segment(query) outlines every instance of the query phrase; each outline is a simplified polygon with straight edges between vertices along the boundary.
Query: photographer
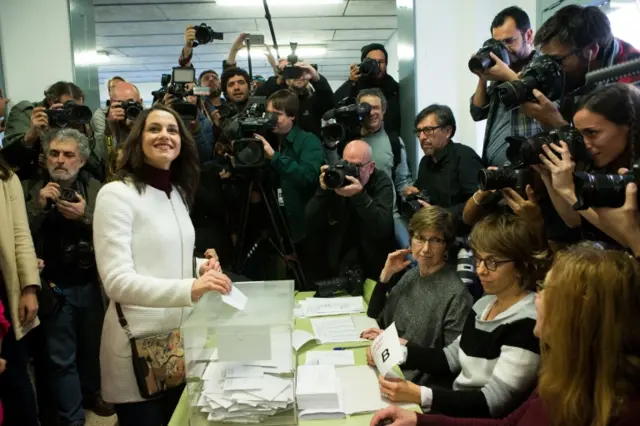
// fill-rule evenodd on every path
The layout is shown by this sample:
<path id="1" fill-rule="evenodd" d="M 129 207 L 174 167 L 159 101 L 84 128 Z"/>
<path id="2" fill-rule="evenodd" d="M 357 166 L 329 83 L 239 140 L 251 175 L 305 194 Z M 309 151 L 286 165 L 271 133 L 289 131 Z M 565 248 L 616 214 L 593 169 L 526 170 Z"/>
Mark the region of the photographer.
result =
<path id="1" fill-rule="evenodd" d="M 461 220 L 464 206 L 477 189 L 477 179 L 478 173 L 483 167 L 482 161 L 472 148 L 452 141 L 456 128 L 456 122 L 452 111 L 448 106 L 433 104 L 422 110 L 417 116 L 415 122 L 415 132 L 420 142 L 424 155 L 419 165 L 418 178 L 413 185 L 405 189 L 403 196 L 421 193 L 430 199 L 427 203 L 450 209 Z M 466 230 L 460 226 L 459 233 L 464 235 Z"/>
<path id="2" fill-rule="evenodd" d="M 310 132 L 321 138 L 321 124 L 323 114 L 334 107 L 333 92 L 327 80 L 312 66 L 303 62 L 299 62 L 293 65 L 301 69 L 302 75 L 296 79 L 288 79 L 284 80 L 284 85 L 279 83 L 283 78 L 282 76 L 284 67 L 288 65 L 287 59 L 281 59 L 278 64 L 279 75 L 275 78 L 271 78 L 264 83 L 256 92 L 256 96 L 268 96 L 280 89 L 287 88 L 298 96 L 300 107 L 296 122 L 301 129 L 307 132 Z"/>
<path id="3" fill-rule="evenodd" d="M 622 182 L 607 184 L 598 190 L 600 184 L 583 182 L 584 189 L 578 193 L 574 173 L 576 165 L 566 143 L 562 140 L 559 145 L 553 144 L 543 146 L 544 153 L 541 157 L 543 166 L 535 167 L 540 174 L 555 208 L 567 225 L 572 228 L 579 228 L 584 239 L 611 242 L 615 241 L 638 252 L 632 220 L 610 220 L 620 215 L 625 219 L 624 210 L 628 210 L 629 202 L 618 209 L 603 209 L 595 210 L 594 200 L 606 198 L 605 206 L 615 206 L 614 196 L 622 203 L 622 196 L 626 185 Z M 640 89 L 624 83 L 617 83 L 597 89 L 583 99 L 573 119 L 576 127 L 582 135 L 593 162 L 593 173 L 616 175 L 622 168 L 630 170 L 637 160 L 637 148 L 640 142 L 640 135 L 638 113 L 640 109 Z M 573 209 L 581 204 L 587 204 L 577 212 Z M 595 194 L 586 193 L 591 188 L 595 187 Z M 593 177 L 608 180 L 605 176 L 592 175 Z M 608 192 L 600 192 L 609 188 Z M 633 187 L 625 189 L 631 191 Z"/>
<path id="4" fill-rule="evenodd" d="M 59 81 L 47 89 L 44 93 L 45 97 L 43 101 L 35 103 L 24 100 L 13 107 L 6 121 L 6 128 L 3 143 L 3 154 L 11 166 L 16 169 L 21 180 L 38 180 L 40 174 L 45 168 L 46 159 L 42 154 L 41 143 L 44 133 L 51 128 L 66 127 L 76 128 L 90 138 L 90 145 L 94 146 L 93 133 L 89 124 L 91 117 L 91 112 L 87 107 L 89 117 L 83 117 L 87 123 L 72 122 L 69 117 L 85 111 L 80 111 L 84 101 L 84 94 L 78 86 L 69 82 Z M 104 165 L 94 152 L 90 152 L 85 168 L 97 179 L 102 180 L 105 174 Z M 65 117 L 57 122 L 49 122 L 50 112 L 58 118 L 60 113 Z M 72 108 L 74 113 L 68 114 Z"/>
<path id="5" fill-rule="evenodd" d="M 318 171 L 323 162 L 323 152 L 320 140 L 314 135 L 301 129 L 295 120 L 299 112 L 299 103 L 297 95 L 289 90 L 285 89 L 276 92 L 270 96 L 267 102 L 267 112 L 276 114 L 278 118 L 277 125 L 273 128 L 273 132 L 276 137 L 275 148 L 262 136 L 258 134 L 253 136 L 262 141 L 266 157 L 270 160 L 271 169 L 276 172 L 278 183 L 278 192 L 282 194 L 282 203 L 293 242 L 299 245 L 306 235 L 306 226 L 304 214 L 305 207 L 313 195 L 317 185 Z"/>
<path id="6" fill-rule="evenodd" d="M 92 234 L 92 214 L 100 183 L 81 170 L 85 164 L 90 153 L 88 138 L 75 129 L 60 129 L 49 132 L 43 142 L 49 178 L 40 180 L 31 191 L 31 200 L 27 204 L 28 215 L 38 257 L 44 261 L 40 317 L 46 342 L 48 360 L 50 364 L 48 381 L 57 400 L 58 416 L 63 424 L 83 424 L 85 419 L 83 405 L 100 415 L 109 416 L 114 413 L 113 408 L 105 404 L 100 397 L 99 349 L 104 309 L 93 249 Z M 79 372 L 78 365 L 85 367 Z"/>
<path id="7" fill-rule="evenodd" d="M 94 113 L 91 123 L 95 133 L 95 153 L 100 160 L 106 163 L 115 148 L 126 139 L 137 116 L 144 108 L 139 91 L 133 84 L 121 81 L 114 86 L 110 92 L 110 98 L 106 113 L 106 115 L 102 114 L 102 109 L 97 109 Z M 100 120 L 106 120 L 106 126 L 105 122 Z"/>
<path id="8" fill-rule="evenodd" d="M 397 82 L 391 76 L 387 74 L 388 56 L 387 52 L 383 45 L 377 43 L 373 43 L 362 47 L 361 65 L 352 64 L 350 67 L 350 77 L 341 87 L 337 89 L 334 95 L 335 102 L 338 102 L 345 98 L 355 98 L 362 89 L 379 88 L 383 93 L 387 99 L 388 107 L 383 118 L 386 126 L 386 130 L 399 133 L 401 125 L 400 109 L 399 86 Z M 365 75 L 362 74 L 365 70 L 369 72 Z"/>
<path id="9" fill-rule="evenodd" d="M 332 278 L 350 269 L 361 267 L 366 277 L 377 277 L 384 265 L 388 254 L 394 250 L 394 235 L 393 212 L 394 196 L 392 183 L 388 176 L 375 167 L 370 146 L 364 141 L 357 140 L 349 143 L 344 149 L 343 156 L 345 167 L 352 168 L 351 172 L 344 174 L 343 186 L 332 190 L 327 187 L 326 176 L 330 168 L 326 166 L 321 167 L 320 188 L 306 206 L 307 230 L 313 247 L 316 272 L 314 276 L 307 276 L 308 281 Z"/>
<path id="10" fill-rule="evenodd" d="M 226 99 L 234 108 L 236 112 L 242 112 L 247 107 L 247 103 L 250 95 L 250 78 L 248 73 L 242 68 L 227 68 L 222 74 L 221 79 L 222 91 Z"/>
<path id="11" fill-rule="evenodd" d="M 500 102 L 496 89 L 497 84 L 507 78 L 503 73 L 505 64 L 496 62 L 492 67 L 476 72 L 479 78 L 477 89 L 471 99 L 470 109 L 472 120 L 477 121 L 487 120 L 482 153 L 482 159 L 485 164 L 492 166 L 501 166 L 507 161 L 506 152 L 508 144 L 504 139 L 509 136 L 517 136 L 530 137 L 543 130 L 535 120 L 525 115 L 520 108 L 509 110 Z M 502 42 L 510 60 L 510 69 L 517 73 L 529 62 L 535 54 L 533 50 L 533 32 L 527 13 L 518 7 L 512 6 L 500 12 L 494 19 L 491 25 L 491 33 L 494 41 Z M 489 53 L 495 56 L 493 52 Z"/>

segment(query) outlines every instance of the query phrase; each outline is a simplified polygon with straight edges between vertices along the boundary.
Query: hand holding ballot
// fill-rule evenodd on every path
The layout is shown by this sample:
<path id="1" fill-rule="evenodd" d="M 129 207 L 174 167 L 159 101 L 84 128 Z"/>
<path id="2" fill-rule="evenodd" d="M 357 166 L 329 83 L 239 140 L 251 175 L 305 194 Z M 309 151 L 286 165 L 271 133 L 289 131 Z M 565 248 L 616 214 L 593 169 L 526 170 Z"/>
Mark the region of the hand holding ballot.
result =
<path id="1" fill-rule="evenodd" d="M 389 327 L 377 336 L 373 342 L 370 350 L 373 361 L 379 372 L 385 378 L 392 370 L 396 366 L 402 361 L 403 355 L 403 349 L 401 344 L 400 344 L 395 323 L 392 323 Z"/>
<path id="2" fill-rule="evenodd" d="M 193 302 L 197 302 L 204 294 L 212 291 L 216 291 L 222 294 L 227 294 L 231 291 L 232 285 L 230 278 L 223 273 L 210 270 L 201 276 L 193 282 L 191 290 L 191 298 Z"/>

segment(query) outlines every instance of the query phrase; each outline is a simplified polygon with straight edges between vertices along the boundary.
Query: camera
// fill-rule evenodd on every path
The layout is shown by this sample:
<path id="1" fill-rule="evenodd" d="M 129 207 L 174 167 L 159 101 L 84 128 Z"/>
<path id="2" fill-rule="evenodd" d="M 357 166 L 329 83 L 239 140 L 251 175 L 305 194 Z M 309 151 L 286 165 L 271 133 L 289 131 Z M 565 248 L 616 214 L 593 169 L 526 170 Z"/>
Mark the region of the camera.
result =
<path id="1" fill-rule="evenodd" d="M 535 88 L 542 93 L 553 102 L 562 96 L 564 88 L 564 73 L 562 62 L 555 58 L 549 55 L 542 55 L 533 59 L 523 70 L 518 80 L 502 83 L 496 87 L 499 99 L 504 106 L 509 109 L 514 108 L 527 101 L 534 101 L 536 100 L 532 93 Z"/>
<path id="2" fill-rule="evenodd" d="M 76 194 L 72 189 L 68 188 L 63 188 L 62 187 L 61 192 L 59 199 L 60 200 L 66 201 L 72 203 L 76 203 L 80 201 L 80 200 Z M 47 209 L 51 209 L 55 204 L 55 203 L 52 199 L 47 199 Z"/>
<path id="3" fill-rule="evenodd" d="M 167 74 L 163 74 L 161 78 L 161 89 L 151 92 L 155 100 L 162 100 L 167 93 L 179 99 L 172 104 L 172 108 L 179 114 L 183 121 L 192 121 L 197 119 L 197 105 L 186 102 L 184 98 L 194 95 L 194 90 L 186 90 L 186 84 L 195 82 L 195 69 L 191 67 L 174 67 L 171 75 Z"/>
<path id="4" fill-rule="evenodd" d="M 569 126 L 565 126 L 548 132 L 542 132 L 537 134 L 530 138 L 516 137 L 507 137 L 506 140 L 509 144 L 506 154 L 507 158 L 514 167 L 518 167 L 542 164 L 539 155 L 543 153 L 542 145 L 549 145 L 553 143 L 558 145 L 561 140 L 566 141 L 573 159 L 577 162 L 583 162 L 587 163 L 591 161 L 591 157 L 584 143 L 583 138 L 579 131 Z"/>
<path id="5" fill-rule="evenodd" d="M 365 278 L 364 273 L 359 267 L 354 269 L 348 269 L 338 277 L 326 280 L 318 281 L 315 284 L 317 288 L 315 297 L 332 297 L 336 295 L 340 292 L 346 292 L 353 296 L 361 296 L 364 292 L 364 284 Z"/>
<path id="6" fill-rule="evenodd" d="M 324 145 L 329 149 L 335 149 L 340 141 L 344 141 L 358 137 L 360 130 L 359 128 L 361 120 L 370 114 L 371 110 L 371 105 L 364 103 L 357 104 L 353 104 L 343 105 L 328 111 L 323 115 L 322 120 L 326 122 L 321 129 L 321 133 Z M 340 103 L 344 103 L 351 100 L 348 98 Z"/>
<path id="7" fill-rule="evenodd" d="M 375 79 L 380 72 L 381 71 L 379 63 L 375 59 L 371 58 L 365 58 L 362 62 L 358 67 L 360 75 L 360 80 L 371 80 Z"/>
<path id="8" fill-rule="evenodd" d="M 615 174 L 591 174 L 584 172 L 575 172 L 574 177 L 575 193 L 578 200 L 573 207 L 574 210 L 585 210 L 591 207 L 602 207 L 617 208 L 624 205 L 626 197 L 626 186 L 630 183 L 638 183 L 640 175 L 640 165 L 635 164 L 632 169 L 623 175 Z"/>
<path id="9" fill-rule="evenodd" d="M 478 184 L 480 189 L 484 191 L 493 190 L 498 190 L 506 188 L 511 188 L 521 194 L 525 194 L 527 185 L 532 184 L 533 180 L 531 172 L 528 168 L 514 168 L 510 167 L 503 167 L 496 170 L 483 169 L 478 172 Z"/>
<path id="10" fill-rule="evenodd" d="M 223 132 L 228 140 L 232 141 L 232 150 L 235 161 L 234 168 L 245 168 L 261 166 L 265 161 L 264 147 L 262 141 L 253 137 L 255 133 L 263 135 L 276 126 L 278 119 L 277 115 L 266 111 L 266 97 L 251 97 L 248 102 L 248 106 L 245 111 L 226 121 L 223 125 Z"/>
<path id="11" fill-rule="evenodd" d="M 128 99 L 120 104 L 120 108 L 124 108 L 126 118 L 132 121 L 135 121 L 144 108 L 142 104 L 132 99 Z"/>
<path id="12" fill-rule="evenodd" d="M 335 165 L 331 166 L 325 171 L 324 178 L 324 183 L 327 189 L 336 189 L 344 187 L 350 184 L 349 180 L 346 179 L 347 175 L 359 180 L 360 172 L 360 168 L 344 160 L 340 160 Z"/>
<path id="13" fill-rule="evenodd" d="M 418 211 L 423 208 L 422 204 L 418 201 L 420 200 L 429 204 L 433 204 L 432 198 L 427 195 L 424 191 L 422 191 L 416 194 L 411 194 L 405 197 L 405 202 L 401 203 L 400 210 L 401 215 L 409 219 Z"/>
<path id="14" fill-rule="evenodd" d="M 50 125 L 54 124 L 58 127 L 65 127 L 70 124 L 86 124 L 90 122 L 92 117 L 91 109 L 87 106 L 83 105 L 79 105 L 75 102 L 71 100 L 65 102 L 60 109 L 47 109 L 46 111 Z"/>
<path id="15" fill-rule="evenodd" d="M 207 44 L 215 40 L 224 40 L 224 34 L 222 33 L 216 32 L 209 26 L 202 22 L 199 26 L 194 26 L 196 33 L 196 42 L 193 43 L 193 47 L 197 47 L 198 45 Z"/>
<path id="16" fill-rule="evenodd" d="M 490 53 L 492 53 L 502 60 L 505 64 L 510 65 L 510 59 L 508 49 L 503 42 L 491 38 L 484 42 L 482 47 L 478 51 L 468 62 L 468 67 L 471 72 L 483 72 L 494 66 L 497 63 L 491 58 Z"/>
<path id="17" fill-rule="evenodd" d="M 288 62 L 282 70 L 284 79 L 286 80 L 291 79 L 296 79 L 300 78 L 303 74 L 303 69 L 295 65 L 295 64 L 299 62 L 299 59 L 295 52 L 296 52 L 298 43 L 290 43 L 292 52 L 287 58 L 287 62 Z"/>

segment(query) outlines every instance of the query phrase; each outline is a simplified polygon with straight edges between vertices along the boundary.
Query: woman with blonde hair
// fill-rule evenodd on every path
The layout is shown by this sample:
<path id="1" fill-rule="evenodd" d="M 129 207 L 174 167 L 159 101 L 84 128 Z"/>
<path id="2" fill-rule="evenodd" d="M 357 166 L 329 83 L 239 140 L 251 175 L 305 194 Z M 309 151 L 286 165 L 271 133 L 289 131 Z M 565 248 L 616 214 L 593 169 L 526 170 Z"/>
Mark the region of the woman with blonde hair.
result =
<path id="1" fill-rule="evenodd" d="M 450 426 L 637 426 L 640 413 L 640 330 L 637 326 L 640 321 L 640 265 L 625 252 L 604 250 L 593 244 L 581 244 L 558 254 L 536 298 L 537 321 L 534 333 L 541 339 L 541 364 L 538 388 L 518 410 L 502 420 L 456 419 L 443 416 L 419 415 L 394 407 L 380 411 L 372 418 L 371 426 L 377 425 L 386 419 L 394 426 L 437 425 Z"/>

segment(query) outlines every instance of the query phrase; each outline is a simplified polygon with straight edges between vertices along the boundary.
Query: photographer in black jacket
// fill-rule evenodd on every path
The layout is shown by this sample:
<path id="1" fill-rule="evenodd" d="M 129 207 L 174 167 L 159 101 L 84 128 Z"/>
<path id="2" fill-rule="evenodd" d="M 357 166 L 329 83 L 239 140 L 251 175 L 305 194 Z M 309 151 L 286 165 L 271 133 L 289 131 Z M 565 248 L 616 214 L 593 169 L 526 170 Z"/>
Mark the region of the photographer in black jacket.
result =
<path id="1" fill-rule="evenodd" d="M 362 47 L 361 61 L 364 61 L 360 65 L 352 64 L 350 68 L 350 77 L 341 87 L 336 90 L 334 98 L 337 102 L 345 98 L 355 98 L 361 89 L 379 88 L 383 93 L 387 101 L 388 107 L 384 116 L 385 129 L 389 132 L 399 133 L 401 125 L 400 109 L 399 86 L 397 82 L 392 77 L 387 74 L 388 56 L 387 52 L 383 45 L 377 43 L 373 43 Z M 370 70 L 374 72 L 369 73 Z"/>
<path id="2" fill-rule="evenodd" d="M 307 230 L 309 242 L 315 254 L 314 273 L 307 272 L 307 281 L 312 282 L 342 275 L 346 270 L 361 267 L 366 277 L 376 277 L 386 261 L 386 255 L 395 248 L 393 213 L 394 196 L 393 185 L 389 177 L 375 168 L 370 147 L 365 141 L 357 140 L 348 143 L 343 152 L 343 160 L 356 169 L 357 178 L 347 174 L 345 178 L 345 186 L 335 189 L 328 189 L 325 180 L 329 166 L 321 167 L 320 188 L 306 206 Z"/>

